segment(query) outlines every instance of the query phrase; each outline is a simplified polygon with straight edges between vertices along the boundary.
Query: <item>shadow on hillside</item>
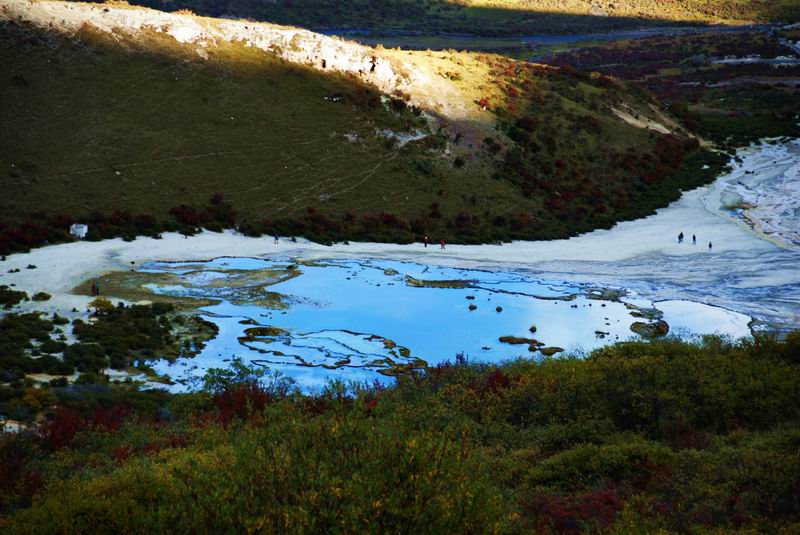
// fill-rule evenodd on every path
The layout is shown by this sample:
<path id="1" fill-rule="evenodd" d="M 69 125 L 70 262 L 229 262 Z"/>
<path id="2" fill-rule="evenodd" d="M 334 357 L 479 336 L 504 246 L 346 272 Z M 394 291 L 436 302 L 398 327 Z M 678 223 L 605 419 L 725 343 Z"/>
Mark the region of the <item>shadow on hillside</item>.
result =
<path id="1" fill-rule="evenodd" d="M 0 142 L 0 161 L 16 162 L 6 174 L 16 184 L 4 199 L 0 239 L 7 238 L 8 252 L 62 240 L 70 222 L 88 222 L 95 239 L 207 227 L 220 230 L 234 223 L 247 235 L 270 233 L 311 238 L 324 243 L 343 239 L 406 243 L 426 232 L 451 242 L 483 243 L 517 239 L 553 239 L 611 226 L 617 221 L 641 217 L 677 198 L 679 191 L 714 177 L 714 170 L 656 180 L 675 169 L 691 146 L 620 122 L 606 107 L 625 88 L 573 70 L 538 72 L 536 66 L 506 65 L 501 58 L 490 58 L 516 103 L 494 110 L 511 137 L 499 142 L 493 130 L 478 137 L 435 131 L 401 146 L 388 138 L 414 137 L 425 121 L 399 98 L 384 103 L 376 89 L 353 78 L 286 63 L 251 46 L 225 46 L 206 51 L 210 59 L 201 59 L 194 47 L 183 47 L 163 33 L 143 30 L 130 40 L 123 31 L 110 36 L 88 26 L 69 38 L 9 26 L 7 39 L 0 39 L 0 62 L 12 69 L 0 88 L 8 105 L 0 109 L 0 119 L 11 134 Z M 529 69 L 531 85 L 511 88 L 517 67 Z M 443 148 L 462 139 L 458 157 L 441 158 Z M 523 121 L 530 99 L 536 99 L 536 116 Z M 218 215 L 223 197 L 237 212 Z M 504 172 L 500 181 L 486 171 L 487 165 Z M 584 84 L 594 85 L 597 91 L 581 92 Z M 695 161 L 691 169 L 716 162 Z"/>
<path id="2" fill-rule="evenodd" d="M 393 2 L 366 0 L 283 0 L 268 3 L 259 0 L 131 0 L 131 4 L 144 6 L 165 11 L 188 9 L 199 15 L 215 17 L 238 17 L 279 24 L 299 26 L 329 34 L 353 36 L 379 36 L 457 34 L 486 37 L 588 33 L 605 33 L 626 30 L 675 26 L 707 26 L 702 20 L 691 20 L 681 16 L 681 12 L 664 10 L 651 17 L 635 17 L 615 16 L 600 9 L 587 14 L 568 14 L 542 10 L 464 6 L 449 0 L 400 0 Z M 746 9 L 732 4 L 721 8 L 705 8 L 709 13 L 706 19 L 748 20 Z M 770 6 L 763 8 L 766 15 L 772 19 L 800 20 L 800 6 L 787 8 Z"/>

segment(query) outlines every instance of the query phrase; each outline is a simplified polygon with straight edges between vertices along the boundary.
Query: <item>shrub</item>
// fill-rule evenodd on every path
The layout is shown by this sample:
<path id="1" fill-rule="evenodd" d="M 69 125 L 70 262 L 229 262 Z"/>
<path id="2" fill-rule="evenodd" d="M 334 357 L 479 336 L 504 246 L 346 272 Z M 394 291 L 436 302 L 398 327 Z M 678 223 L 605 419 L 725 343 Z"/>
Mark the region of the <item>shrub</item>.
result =
<path id="1" fill-rule="evenodd" d="M 735 343 L 714 337 L 690 344 L 671 339 L 611 345 L 584 358 L 522 359 L 498 365 L 479 364 L 460 354 L 455 361 L 400 377 L 393 387 L 333 383 L 317 394 L 302 394 L 267 370 L 236 362 L 228 369 L 211 371 L 202 391 L 176 395 L 94 382 L 100 378 L 87 372 L 75 386 L 36 390 L 20 381 L 0 389 L 0 412 L 34 421 L 34 406 L 51 416 L 39 432 L 0 437 L 0 527 L 5 531 L 59 532 L 74 529 L 76 517 L 86 531 L 117 529 L 125 531 L 265 531 L 274 532 L 383 531 L 573 533 L 791 531 L 800 521 L 796 505 L 800 499 L 799 365 L 794 362 L 796 335 L 784 341 L 762 336 Z M 16 324 L 32 330 L 39 322 L 15 317 Z"/>
<path id="2" fill-rule="evenodd" d="M 94 344 L 79 343 L 68 346 L 64 351 L 64 359 L 66 363 L 71 365 L 81 372 L 99 372 L 108 366 L 108 360 L 104 350 L 101 346 Z"/>
<path id="3" fill-rule="evenodd" d="M 3 284 L 0 288 L 0 305 L 7 309 L 12 307 L 23 301 L 28 300 L 28 296 L 27 292 L 14 290 Z"/>

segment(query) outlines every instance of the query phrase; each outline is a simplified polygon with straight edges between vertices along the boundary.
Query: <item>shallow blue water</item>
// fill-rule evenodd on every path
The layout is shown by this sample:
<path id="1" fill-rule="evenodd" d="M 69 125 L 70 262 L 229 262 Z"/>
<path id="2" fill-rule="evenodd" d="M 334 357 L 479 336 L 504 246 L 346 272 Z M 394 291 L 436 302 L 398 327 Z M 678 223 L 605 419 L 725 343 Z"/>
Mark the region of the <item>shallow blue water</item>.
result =
<path id="1" fill-rule="evenodd" d="M 499 342 L 501 335 L 533 338 L 548 346 L 557 346 L 570 351 L 587 351 L 615 341 L 638 338 L 629 328 L 635 319 L 623 301 L 652 306 L 633 297 L 616 301 L 587 298 L 592 289 L 573 284 L 539 280 L 523 273 L 482 271 L 437 267 L 401 262 L 369 260 L 333 261 L 299 267 L 302 275 L 267 288 L 282 295 L 289 306 L 287 310 L 275 310 L 251 304 L 235 304 L 227 300 L 201 310 L 220 328 L 218 336 L 197 356 L 171 365 L 163 361 L 156 364 L 156 370 L 174 377 L 202 375 L 209 367 L 223 367 L 232 356 L 263 364 L 296 380 L 300 386 L 312 390 L 332 379 L 387 382 L 393 380 L 379 373 L 387 356 L 396 363 L 413 362 L 416 357 L 432 364 L 454 359 L 457 353 L 467 354 L 471 360 L 495 362 L 520 357 L 541 357 L 541 353 L 529 351 L 528 345 L 511 345 Z M 223 269 L 251 270 L 290 264 L 286 259 L 223 258 L 201 263 L 147 264 L 141 271 L 168 271 L 181 276 L 183 285 L 155 289 L 170 294 L 220 298 L 220 291 L 202 284 L 226 276 Z M 689 309 L 703 317 L 726 315 L 730 335 L 740 335 L 745 318 L 721 309 L 694 303 L 673 304 L 669 308 L 677 320 Z M 287 330 L 286 334 L 243 343 L 239 339 L 253 323 Z M 469 280 L 469 288 L 437 288 L 409 286 L 404 280 L 407 275 L 420 280 Z M 689 326 L 683 325 L 683 335 L 694 334 Z M 408 348 L 410 355 L 404 357 L 398 348 Z M 387 339 L 397 344 L 396 348 L 386 346 Z M 535 324 L 535 334 L 528 330 Z"/>

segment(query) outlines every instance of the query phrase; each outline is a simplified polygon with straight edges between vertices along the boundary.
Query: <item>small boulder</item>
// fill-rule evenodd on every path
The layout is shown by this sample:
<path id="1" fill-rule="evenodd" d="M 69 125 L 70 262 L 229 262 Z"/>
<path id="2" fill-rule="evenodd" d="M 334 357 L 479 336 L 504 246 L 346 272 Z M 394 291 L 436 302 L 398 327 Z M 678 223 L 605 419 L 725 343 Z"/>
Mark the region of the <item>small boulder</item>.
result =
<path id="1" fill-rule="evenodd" d="M 669 330 L 669 326 L 664 320 L 658 320 L 652 323 L 638 322 L 634 322 L 630 327 L 631 331 L 645 338 L 649 338 L 649 339 L 662 337 L 668 334 Z"/>

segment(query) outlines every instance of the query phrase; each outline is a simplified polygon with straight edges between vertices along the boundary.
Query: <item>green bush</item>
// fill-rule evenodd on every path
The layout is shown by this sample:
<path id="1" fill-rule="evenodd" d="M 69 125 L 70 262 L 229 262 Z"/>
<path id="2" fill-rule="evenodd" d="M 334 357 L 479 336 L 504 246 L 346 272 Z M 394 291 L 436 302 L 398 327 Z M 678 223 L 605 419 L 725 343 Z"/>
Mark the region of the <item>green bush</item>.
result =
<path id="1" fill-rule="evenodd" d="M 406 531 L 478 533 L 494 531 L 500 523 L 500 497 L 485 478 L 476 476 L 478 458 L 459 429 L 420 433 L 399 417 L 380 422 L 331 414 L 309 420 L 283 406 L 265 413 L 263 424 L 255 428 L 229 431 L 230 435 L 214 437 L 214 444 L 133 459 L 112 473 L 88 480 L 72 480 L 56 486 L 53 493 L 36 507 L 13 518 L 11 530 L 91 532 L 98 530 L 145 531 L 215 531 L 322 532 L 357 529 L 364 531 Z"/>
<path id="2" fill-rule="evenodd" d="M 21 302 L 28 299 L 27 292 L 14 290 L 5 285 L 0 285 L 0 305 L 8 309 Z"/>
<path id="3" fill-rule="evenodd" d="M 615 443 L 599 445 L 580 445 L 566 451 L 558 453 L 538 464 L 529 474 L 529 484 L 545 486 L 551 489 L 564 490 L 594 486 L 603 481 L 625 480 L 636 476 L 647 465 L 665 465 L 672 460 L 673 454 L 669 447 L 662 444 L 642 440 L 635 437 L 623 437 Z"/>
<path id="4" fill-rule="evenodd" d="M 78 343 L 68 346 L 64 352 L 64 359 L 66 363 L 74 367 L 79 371 L 83 373 L 90 372 L 99 372 L 108 366 L 108 361 L 104 349 L 96 344 Z"/>
<path id="5" fill-rule="evenodd" d="M 160 357 L 174 353 L 177 342 L 170 335 L 171 323 L 167 315 L 174 310 L 170 304 L 156 303 L 152 305 L 114 306 L 98 310 L 97 321 L 90 323 L 79 322 L 74 325 L 73 331 L 80 341 L 83 347 L 70 350 L 71 357 L 81 360 L 89 359 L 99 366 L 107 356 L 106 364 L 117 369 L 122 369 L 129 365 L 131 360 L 152 357 Z M 90 365 L 79 370 L 84 371 L 97 370 Z"/>
<path id="6" fill-rule="evenodd" d="M 500 365 L 470 364 L 468 357 L 400 377 L 392 388 L 333 383 L 319 394 L 301 394 L 276 375 L 235 362 L 230 370 L 213 370 L 199 392 L 176 395 L 109 384 L 93 373 L 82 374 L 79 384 L 42 391 L 20 383 L 0 389 L 0 411 L 34 421 L 33 406 L 43 407 L 47 421 L 39 433 L 0 437 L 0 490 L 0 530 L 12 532 L 178 531 L 353 532 L 495 533 L 791 532 L 800 528 L 800 398 L 800 366 L 795 362 L 796 335 L 783 340 L 761 337 L 736 343 L 712 337 L 693 344 L 674 340 L 616 344 L 587 356 L 514 361 Z"/>

